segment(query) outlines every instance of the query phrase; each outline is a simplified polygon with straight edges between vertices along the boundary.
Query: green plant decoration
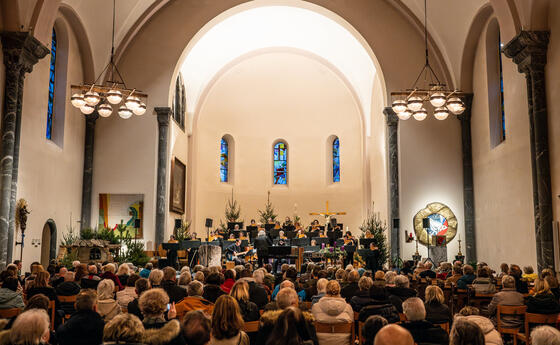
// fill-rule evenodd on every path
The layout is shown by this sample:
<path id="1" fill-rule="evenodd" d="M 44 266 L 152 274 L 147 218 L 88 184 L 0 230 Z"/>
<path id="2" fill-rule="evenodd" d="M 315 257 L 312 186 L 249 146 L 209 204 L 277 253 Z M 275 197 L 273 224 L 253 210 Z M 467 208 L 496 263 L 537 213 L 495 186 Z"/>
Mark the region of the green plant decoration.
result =
<path id="1" fill-rule="evenodd" d="M 229 222 L 237 222 L 240 216 L 240 207 L 237 202 L 234 198 L 233 190 L 232 188 L 232 192 L 231 199 L 228 199 L 226 205 L 225 209 L 225 213 L 226 221 Z"/>
<path id="2" fill-rule="evenodd" d="M 387 262 L 388 257 L 387 250 L 387 246 L 385 232 L 387 228 L 386 222 L 381 220 L 378 212 L 374 212 L 374 203 L 369 211 L 366 218 L 360 227 L 362 233 L 360 237 L 364 239 L 366 232 L 370 232 L 373 236 L 373 241 L 379 251 L 379 255 L 378 262 L 382 265 Z"/>
<path id="3" fill-rule="evenodd" d="M 97 233 L 91 228 L 83 228 L 80 232 L 81 239 L 85 240 L 89 240 L 93 239 L 97 237 Z"/>
<path id="4" fill-rule="evenodd" d="M 265 209 L 262 211 L 263 210 L 258 210 L 259 215 L 259 219 L 261 223 L 261 224 L 274 223 L 277 217 L 277 215 L 271 202 L 270 201 L 270 191 L 268 191 L 268 195 L 267 202 L 265 205 Z"/>
<path id="5" fill-rule="evenodd" d="M 182 220 L 181 225 L 181 227 L 174 230 L 174 235 L 176 240 L 180 242 L 187 239 L 188 238 L 188 234 L 191 224 L 191 222 L 187 220 L 186 222 Z"/>
<path id="6" fill-rule="evenodd" d="M 72 224 L 72 216 L 70 213 L 70 222 L 66 227 L 67 232 L 63 234 L 63 238 L 61 242 L 62 246 L 69 246 L 73 244 L 79 239 L 79 235 L 76 232 L 73 225 Z"/>

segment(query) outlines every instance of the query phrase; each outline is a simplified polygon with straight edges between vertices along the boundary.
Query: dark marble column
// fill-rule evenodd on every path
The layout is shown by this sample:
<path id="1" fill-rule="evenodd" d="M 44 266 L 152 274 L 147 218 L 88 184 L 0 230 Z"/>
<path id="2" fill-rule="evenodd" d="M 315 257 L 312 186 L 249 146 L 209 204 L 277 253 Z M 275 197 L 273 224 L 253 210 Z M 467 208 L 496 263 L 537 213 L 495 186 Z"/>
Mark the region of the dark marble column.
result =
<path id="1" fill-rule="evenodd" d="M 80 230 L 91 227 L 91 214 L 92 192 L 93 165 L 94 155 L 94 149 L 95 129 L 96 121 L 99 117 L 99 115 L 96 111 L 89 115 L 85 115 L 86 123 L 85 131 L 84 154 L 83 180 L 82 189 L 82 200 L 81 213 Z"/>
<path id="2" fill-rule="evenodd" d="M 390 204 L 390 217 L 389 224 L 390 228 L 391 258 L 392 263 L 396 259 L 400 257 L 400 242 L 399 229 L 394 227 L 393 219 L 400 219 L 399 196 L 399 169 L 398 162 L 399 156 L 398 127 L 398 117 L 391 107 L 385 107 L 383 111 L 386 117 L 387 129 L 388 154 L 389 176 Z"/>
<path id="3" fill-rule="evenodd" d="M 157 175 L 156 198 L 155 232 L 155 249 L 160 244 L 164 242 L 164 237 L 166 225 L 166 199 L 167 183 L 166 185 L 167 168 L 169 164 L 168 153 L 168 142 L 169 122 L 171 115 L 171 107 L 156 107 L 155 110 L 157 116 L 158 128 L 158 156 Z"/>
<path id="4" fill-rule="evenodd" d="M 0 268 L 4 267 L 11 258 L 13 242 L 15 227 L 10 227 L 10 222 L 13 222 L 15 211 L 15 198 L 18 192 L 12 190 L 13 182 L 17 188 L 17 180 L 19 149 L 19 136 L 21 124 L 21 104 L 23 96 L 23 88 L 24 74 L 31 72 L 34 65 L 50 51 L 30 34 L 26 32 L 2 32 L 1 36 L 4 62 L 6 68 L 3 112 L 1 121 L 2 125 L 1 132 L 2 148 L 0 152 Z"/>
<path id="5" fill-rule="evenodd" d="M 552 210 L 552 200 L 548 132 L 545 67 L 547 60 L 547 51 L 550 34 L 548 31 L 522 31 L 503 48 L 503 53 L 517 64 L 519 72 L 526 74 L 527 82 L 528 110 L 530 123 L 531 157 L 533 180 L 535 227 L 537 254 L 537 262 L 539 270 L 550 267 L 554 268 Z"/>
<path id="6" fill-rule="evenodd" d="M 458 118 L 461 124 L 462 152 L 463 174 L 463 188 L 464 210 L 466 258 L 468 262 L 477 261 L 476 245 L 475 222 L 473 174 L 472 151 L 471 120 L 472 104 L 473 94 L 468 94 L 464 97 L 465 111 Z"/>

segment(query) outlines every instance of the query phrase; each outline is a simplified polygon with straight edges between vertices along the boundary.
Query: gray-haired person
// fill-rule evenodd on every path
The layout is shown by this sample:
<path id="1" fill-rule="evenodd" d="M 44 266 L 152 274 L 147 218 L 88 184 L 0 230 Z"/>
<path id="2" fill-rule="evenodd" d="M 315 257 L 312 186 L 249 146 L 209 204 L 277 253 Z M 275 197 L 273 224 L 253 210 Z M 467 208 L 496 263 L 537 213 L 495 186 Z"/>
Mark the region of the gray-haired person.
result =
<path id="1" fill-rule="evenodd" d="M 258 262 L 259 267 L 263 267 L 265 263 L 268 263 L 268 250 L 269 246 L 272 246 L 272 242 L 270 238 L 266 234 L 264 230 L 260 230 L 257 237 L 254 241 L 254 246 L 257 250 Z"/>

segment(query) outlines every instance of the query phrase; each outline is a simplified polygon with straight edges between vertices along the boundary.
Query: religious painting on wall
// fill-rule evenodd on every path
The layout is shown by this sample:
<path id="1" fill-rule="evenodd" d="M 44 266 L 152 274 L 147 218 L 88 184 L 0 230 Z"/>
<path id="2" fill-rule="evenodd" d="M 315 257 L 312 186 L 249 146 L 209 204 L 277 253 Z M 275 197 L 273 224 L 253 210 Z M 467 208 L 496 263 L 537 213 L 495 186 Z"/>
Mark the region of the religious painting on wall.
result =
<path id="1" fill-rule="evenodd" d="M 429 204 L 415 215 L 413 221 L 416 236 L 422 244 L 427 245 L 436 246 L 434 245 L 444 246 L 452 240 L 456 235 L 458 223 L 456 217 L 450 208 L 444 204 L 437 202 Z M 427 219 L 429 227 L 425 228 L 423 219 Z"/>
<path id="2" fill-rule="evenodd" d="M 179 159 L 175 158 L 174 159 L 171 164 L 171 181 L 170 188 L 171 186 L 170 197 L 170 210 L 175 213 L 184 214 L 185 212 L 186 176 L 186 166 Z"/>
<path id="3" fill-rule="evenodd" d="M 136 233 L 136 238 L 143 239 L 143 202 L 144 196 L 141 194 L 104 194 L 99 194 L 99 215 L 98 228 L 105 228 L 114 229 L 122 222 L 126 226 L 126 230 L 133 238 Z M 139 229 L 135 229 L 137 225 Z"/>

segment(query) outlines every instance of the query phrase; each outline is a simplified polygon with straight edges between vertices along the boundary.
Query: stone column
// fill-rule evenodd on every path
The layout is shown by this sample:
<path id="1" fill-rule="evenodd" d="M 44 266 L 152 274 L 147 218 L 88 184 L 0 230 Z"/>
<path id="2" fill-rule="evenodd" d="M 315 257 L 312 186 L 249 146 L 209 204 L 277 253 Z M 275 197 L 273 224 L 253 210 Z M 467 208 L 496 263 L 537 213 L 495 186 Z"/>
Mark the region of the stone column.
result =
<path id="1" fill-rule="evenodd" d="M 473 261 L 477 261 L 476 247 L 474 197 L 473 174 L 472 151 L 471 121 L 472 111 L 472 104 L 473 94 L 468 94 L 464 97 L 465 111 L 458 118 L 461 124 L 462 151 L 463 173 L 463 192 L 464 206 L 465 228 L 465 235 L 466 257 L 469 262 Z"/>
<path id="2" fill-rule="evenodd" d="M 164 242 L 164 237 L 166 225 L 166 195 L 167 186 L 166 182 L 167 172 L 167 168 L 169 164 L 168 153 L 168 142 L 169 122 L 171 115 L 171 107 L 156 107 L 155 110 L 157 116 L 158 128 L 158 156 L 157 175 L 156 198 L 155 232 L 155 248 Z"/>
<path id="3" fill-rule="evenodd" d="M 12 189 L 17 187 L 17 180 L 19 152 L 19 138 L 21 123 L 21 105 L 23 94 L 24 75 L 31 72 L 34 65 L 50 51 L 30 34 L 26 32 L 2 32 L 1 36 L 4 62 L 6 68 L 3 112 L 1 122 L 1 135 L 2 147 L 0 154 L 0 268 L 4 268 L 11 259 L 13 252 L 13 242 L 15 226 L 9 224 L 14 222 L 15 208 L 15 199 L 18 191 Z"/>
<path id="4" fill-rule="evenodd" d="M 85 132 L 83 173 L 82 196 L 80 230 L 91 227 L 91 213 L 92 191 L 93 166 L 94 154 L 94 149 L 95 129 L 96 121 L 99 117 L 97 110 L 89 115 L 85 115 L 86 123 Z"/>
<path id="5" fill-rule="evenodd" d="M 391 259 L 393 261 L 400 257 L 400 233 L 399 229 L 394 227 L 393 220 L 396 219 L 400 219 L 399 196 L 399 172 L 398 161 L 399 157 L 398 128 L 398 117 L 391 107 L 385 107 L 383 111 L 386 117 L 387 129 L 388 154 L 389 176 L 390 204 L 390 216 L 389 225 L 390 229 Z"/>
<path id="6" fill-rule="evenodd" d="M 522 31 L 503 48 L 503 53 L 517 64 L 519 72 L 525 74 L 527 82 L 528 111 L 530 124 L 531 156 L 532 169 L 536 243 L 537 249 L 537 262 L 539 271 L 545 268 L 554 268 L 552 209 L 552 199 L 549 152 L 546 89 L 545 68 L 547 60 L 547 50 L 550 32 L 546 31 Z"/>

